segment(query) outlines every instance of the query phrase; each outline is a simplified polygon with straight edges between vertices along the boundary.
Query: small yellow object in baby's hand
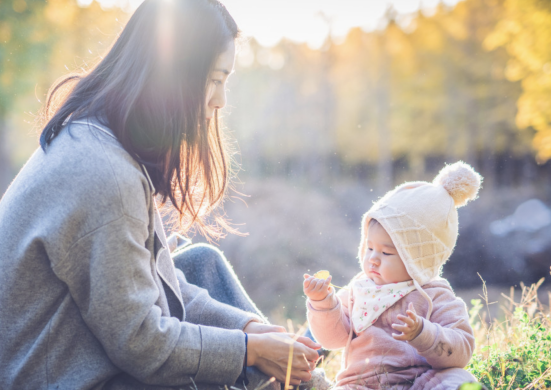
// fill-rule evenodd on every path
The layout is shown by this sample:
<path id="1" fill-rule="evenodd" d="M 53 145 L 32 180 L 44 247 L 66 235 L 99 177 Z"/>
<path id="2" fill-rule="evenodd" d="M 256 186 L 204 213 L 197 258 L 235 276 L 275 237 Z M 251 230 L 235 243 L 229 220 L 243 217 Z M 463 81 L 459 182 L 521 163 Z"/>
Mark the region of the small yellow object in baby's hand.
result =
<path id="1" fill-rule="evenodd" d="M 321 270 L 317 272 L 313 275 L 313 276 L 318 279 L 326 279 L 330 276 L 330 272 L 326 270 Z"/>
<path id="2" fill-rule="evenodd" d="M 330 272 L 326 270 L 321 270 L 317 272 L 316 272 L 313 276 L 318 279 L 326 279 L 330 276 Z M 348 289 L 338 286 L 337 286 L 331 283 L 330 285 L 336 288 L 344 289 Z"/>

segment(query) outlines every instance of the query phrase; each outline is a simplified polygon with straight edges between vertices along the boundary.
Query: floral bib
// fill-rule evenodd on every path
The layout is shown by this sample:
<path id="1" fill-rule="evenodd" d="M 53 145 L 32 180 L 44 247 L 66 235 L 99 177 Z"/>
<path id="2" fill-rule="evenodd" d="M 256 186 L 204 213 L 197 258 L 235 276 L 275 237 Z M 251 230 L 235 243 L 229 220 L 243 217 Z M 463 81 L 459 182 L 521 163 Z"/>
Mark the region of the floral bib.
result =
<path id="1" fill-rule="evenodd" d="M 374 324 L 381 314 L 410 292 L 416 289 L 412 280 L 408 281 L 383 285 L 379 285 L 365 276 L 360 279 L 355 280 L 352 284 L 352 290 L 354 298 L 354 303 L 351 316 L 354 329 L 358 334 Z"/>

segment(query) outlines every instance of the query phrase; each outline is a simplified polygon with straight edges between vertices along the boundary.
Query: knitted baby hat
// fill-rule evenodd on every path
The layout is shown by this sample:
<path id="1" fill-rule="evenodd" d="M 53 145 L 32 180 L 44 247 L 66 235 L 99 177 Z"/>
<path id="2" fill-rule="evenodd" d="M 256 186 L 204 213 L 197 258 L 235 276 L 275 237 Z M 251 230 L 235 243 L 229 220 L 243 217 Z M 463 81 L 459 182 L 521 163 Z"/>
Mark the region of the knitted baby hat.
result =
<path id="1" fill-rule="evenodd" d="M 417 289 L 429 302 L 428 319 L 432 311 L 432 301 L 421 287 L 440 276 L 443 264 L 448 260 L 456 244 L 458 233 L 458 219 L 457 208 L 461 207 L 476 198 L 483 179 L 470 165 L 460 161 L 444 167 L 432 182 L 406 182 L 389 192 L 372 206 L 370 210 L 364 215 L 362 223 L 362 238 L 359 250 L 359 258 L 361 262 L 366 254 L 368 227 L 371 219 L 376 219 L 388 233 Z"/>

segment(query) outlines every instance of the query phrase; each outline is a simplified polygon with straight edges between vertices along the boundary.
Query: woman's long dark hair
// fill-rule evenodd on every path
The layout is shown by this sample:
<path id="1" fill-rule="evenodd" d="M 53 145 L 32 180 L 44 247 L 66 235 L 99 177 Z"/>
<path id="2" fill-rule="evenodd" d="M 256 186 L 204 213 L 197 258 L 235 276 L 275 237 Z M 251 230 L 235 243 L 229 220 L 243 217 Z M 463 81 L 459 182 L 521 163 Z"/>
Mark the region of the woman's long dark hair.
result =
<path id="1" fill-rule="evenodd" d="M 47 123 L 40 137 L 40 143 L 43 149 L 58 135 L 64 126 L 64 122 L 83 117 L 94 117 L 112 130 L 126 151 L 147 168 L 155 188 L 163 203 L 170 201 L 179 212 L 181 229 L 186 230 L 193 224 L 208 237 L 220 237 L 224 229 L 229 229 L 220 212 L 211 216 L 211 223 L 206 223 L 205 216 L 221 202 L 228 184 L 230 162 L 227 143 L 219 127 L 218 111 L 210 122 L 205 119 L 205 102 L 209 74 L 218 58 L 239 35 L 236 23 L 223 5 L 217 0 L 145 0 L 135 12 L 106 56 L 97 66 L 86 73 L 66 76 L 51 87 L 42 116 Z"/>

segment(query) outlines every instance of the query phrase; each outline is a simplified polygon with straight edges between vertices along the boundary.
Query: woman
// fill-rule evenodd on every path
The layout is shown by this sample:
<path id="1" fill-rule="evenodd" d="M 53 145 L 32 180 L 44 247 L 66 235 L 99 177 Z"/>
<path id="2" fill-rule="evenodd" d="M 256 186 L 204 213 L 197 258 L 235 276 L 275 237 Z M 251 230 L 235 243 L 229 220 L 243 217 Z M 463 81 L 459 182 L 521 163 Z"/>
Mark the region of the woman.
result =
<path id="1" fill-rule="evenodd" d="M 64 78 L 52 88 L 45 110 L 48 120 L 40 139 L 42 148 L 33 155 L 0 201 L 0 381 L 3 389 L 67 389 L 180 388 L 195 384 L 199 389 L 216 388 L 222 385 L 255 388 L 272 376 L 283 382 L 287 368 L 289 345 L 293 345 L 291 384 L 310 379 L 319 346 L 302 337 L 296 341 L 281 328 L 266 324 L 241 287 L 221 254 L 210 246 L 186 246 L 171 257 L 154 196 L 170 202 L 178 210 L 183 229 L 194 222 L 207 233 L 220 234 L 202 220 L 221 200 L 227 185 L 228 161 L 227 144 L 219 129 L 217 115 L 225 103 L 225 83 L 233 68 L 238 30 L 234 20 L 217 0 L 144 0 L 106 57 L 90 73 Z M 210 217 L 223 227 L 223 219 L 211 213 Z"/>

